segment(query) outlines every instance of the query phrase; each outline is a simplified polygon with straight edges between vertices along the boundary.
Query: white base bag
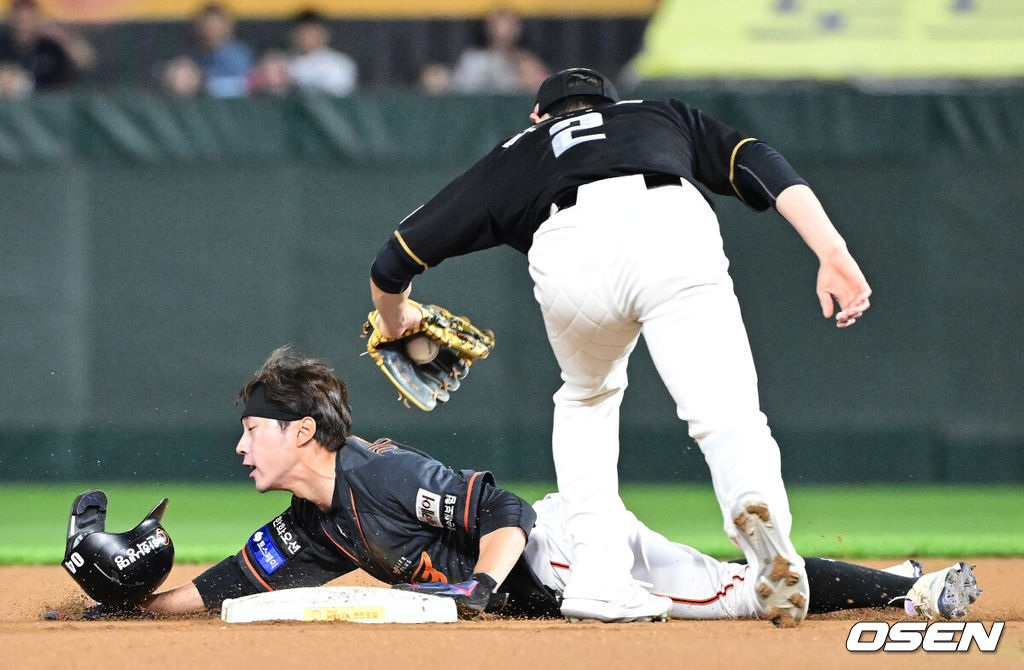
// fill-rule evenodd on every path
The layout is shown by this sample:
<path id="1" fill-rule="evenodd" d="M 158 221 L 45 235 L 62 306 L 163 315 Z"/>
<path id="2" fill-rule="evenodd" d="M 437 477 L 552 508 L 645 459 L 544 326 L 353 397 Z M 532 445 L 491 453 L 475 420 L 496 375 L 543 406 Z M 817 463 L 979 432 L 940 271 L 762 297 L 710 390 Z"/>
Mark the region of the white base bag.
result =
<path id="1" fill-rule="evenodd" d="M 449 623 L 457 621 L 457 612 L 454 599 L 383 588 L 338 586 L 334 587 L 314 587 L 287 589 L 224 600 L 222 607 L 221 620 L 230 623 L 245 623 L 263 621 L 313 621 L 375 623 Z"/>

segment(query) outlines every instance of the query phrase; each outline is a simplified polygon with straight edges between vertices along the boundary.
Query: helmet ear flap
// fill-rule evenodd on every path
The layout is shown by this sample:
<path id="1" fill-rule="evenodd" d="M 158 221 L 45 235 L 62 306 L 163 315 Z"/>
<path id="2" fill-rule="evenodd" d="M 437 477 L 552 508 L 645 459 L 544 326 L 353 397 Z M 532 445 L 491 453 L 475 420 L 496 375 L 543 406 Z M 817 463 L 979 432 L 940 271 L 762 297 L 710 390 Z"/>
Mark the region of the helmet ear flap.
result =
<path id="1" fill-rule="evenodd" d="M 70 553 L 81 541 L 87 534 L 105 531 L 105 520 L 107 509 L 107 496 L 102 490 L 92 489 L 81 493 L 74 501 L 71 508 L 68 530 L 66 553 Z"/>

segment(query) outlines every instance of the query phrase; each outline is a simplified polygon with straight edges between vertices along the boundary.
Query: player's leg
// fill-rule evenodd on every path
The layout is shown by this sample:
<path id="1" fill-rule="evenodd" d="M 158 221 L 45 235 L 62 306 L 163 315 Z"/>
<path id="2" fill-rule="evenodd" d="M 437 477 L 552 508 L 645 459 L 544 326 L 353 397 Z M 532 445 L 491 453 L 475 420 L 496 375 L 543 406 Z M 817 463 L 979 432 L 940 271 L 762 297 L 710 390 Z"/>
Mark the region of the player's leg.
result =
<path id="1" fill-rule="evenodd" d="M 777 606 L 799 623 L 805 613 L 807 588 L 801 559 L 788 540 L 792 520 L 781 474 L 780 453 L 759 406 L 755 368 L 722 248 L 717 219 L 695 191 L 673 189 L 665 194 L 664 211 L 682 212 L 682 220 L 673 219 L 679 232 L 663 234 L 663 242 L 681 254 L 676 275 L 652 283 L 638 303 L 645 338 L 658 372 L 676 402 L 678 415 L 689 423 L 690 433 L 697 441 L 708 463 L 727 533 L 743 550 L 749 561 L 758 565 L 758 581 L 772 582 L 762 587 L 765 611 Z M 746 529 L 743 533 L 736 523 L 737 518 Z"/>
<path id="2" fill-rule="evenodd" d="M 814 557 L 804 557 L 811 590 L 809 613 L 824 613 L 847 609 L 886 607 L 898 607 L 903 610 L 902 599 L 913 587 L 918 579 L 841 561 Z"/>
<path id="3" fill-rule="evenodd" d="M 749 568 L 746 564 L 722 562 L 686 545 L 673 542 L 650 529 L 630 515 L 632 519 L 630 537 L 630 544 L 634 557 L 633 576 L 653 593 L 672 599 L 671 617 L 681 619 L 707 619 L 752 618 L 758 615 Z"/>
<path id="4" fill-rule="evenodd" d="M 551 345 L 562 371 L 563 386 L 555 395 L 552 448 L 559 490 L 566 505 L 565 521 L 573 541 L 573 567 L 564 592 L 563 613 L 572 618 L 595 618 L 613 620 L 659 616 L 667 611 L 668 601 L 652 598 L 634 583 L 629 573 L 632 558 L 626 540 L 625 509 L 618 494 L 618 411 L 626 384 L 626 366 L 639 334 L 639 324 L 618 314 L 606 282 L 608 266 L 595 263 L 594 258 L 606 257 L 612 244 L 591 230 L 574 227 L 574 218 L 588 223 L 578 207 L 560 214 L 561 228 L 545 224 L 536 236 L 529 255 L 531 273 Z"/>

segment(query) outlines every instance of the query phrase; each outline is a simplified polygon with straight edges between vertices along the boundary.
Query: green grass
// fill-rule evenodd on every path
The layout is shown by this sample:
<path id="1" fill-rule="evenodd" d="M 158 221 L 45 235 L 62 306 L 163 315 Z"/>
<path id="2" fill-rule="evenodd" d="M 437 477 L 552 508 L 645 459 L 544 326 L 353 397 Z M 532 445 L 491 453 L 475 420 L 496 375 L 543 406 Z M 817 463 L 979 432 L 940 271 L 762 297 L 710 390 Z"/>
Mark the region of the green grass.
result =
<path id="1" fill-rule="evenodd" d="M 928 556 L 1024 555 L 1024 488 L 1005 486 L 938 487 L 872 486 L 790 487 L 790 498 L 794 519 L 793 542 L 803 554 L 846 558 Z M 257 494 L 249 484 L 151 484 L 112 484 L 103 486 L 110 500 L 107 528 L 118 533 L 135 525 L 164 496 L 171 500 L 163 522 L 175 542 L 177 561 L 214 561 L 237 551 L 250 533 L 287 507 L 290 497 L 283 493 Z M 70 503 L 87 486 L 71 484 L 0 484 L 0 564 L 58 563 L 62 557 Z M 709 486 L 635 484 L 622 487 L 625 504 L 650 527 L 673 539 L 723 559 L 739 555 L 725 537 L 717 504 Z M 534 484 L 514 484 L 509 487 L 530 502 L 554 487 Z"/>

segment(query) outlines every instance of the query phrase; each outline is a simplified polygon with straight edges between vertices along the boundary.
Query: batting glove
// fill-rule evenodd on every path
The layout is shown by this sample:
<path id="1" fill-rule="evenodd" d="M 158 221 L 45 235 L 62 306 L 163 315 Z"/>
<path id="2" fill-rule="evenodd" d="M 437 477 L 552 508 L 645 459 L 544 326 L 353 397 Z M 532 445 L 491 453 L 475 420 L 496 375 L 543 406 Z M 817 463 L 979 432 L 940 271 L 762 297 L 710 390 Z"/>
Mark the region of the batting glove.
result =
<path id="1" fill-rule="evenodd" d="M 470 580 L 455 584 L 451 584 L 440 582 L 433 582 L 409 584 L 396 584 L 391 588 L 429 595 L 451 598 L 455 600 L 458 613 L 463 617 L 474 617 L 486 611 L 490 612 L 497 611 L 503 608 L 508 597 L 506 593 L 496 593 L 497 583 L 488 573 L 475 573 Z"/>

